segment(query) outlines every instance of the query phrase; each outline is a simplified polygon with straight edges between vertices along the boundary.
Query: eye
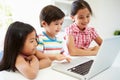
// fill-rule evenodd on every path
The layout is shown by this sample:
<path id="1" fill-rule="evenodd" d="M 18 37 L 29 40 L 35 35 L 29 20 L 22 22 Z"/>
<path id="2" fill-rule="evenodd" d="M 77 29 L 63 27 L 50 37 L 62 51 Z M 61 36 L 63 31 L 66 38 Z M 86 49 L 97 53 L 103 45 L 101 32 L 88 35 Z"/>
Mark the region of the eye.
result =
<path id="1" fill-rule="evenodd" d="M 58 25 L 58 23 L 55 23 L 55 25 Z"/>
<path id="2" fill-rule="evenodd" d="M 34 38 L 30 40 L 30 43 L 34 43 L 36 40 L 36 38 Z"/>
<path id="3" fill-rule="evenodd" d="M 85 17 L 89 18 L 91 16 L 89 15 Z"/>
<path id="4" fill-rule="evenodd" d="M 82 16 L 80 17 L 78 18 L 80 19 L 84 19 L 84 17 Z"/>
<path id="5" fill-rule="evenodd" d="M 36 38 L 35 40 L 38 44 L 39 42 L 39 38 Z"/>
<path id="6" fill-rule="evenodd" d="M 62 23 L 59 25 L 63 25 L 63 21 Z"/>
<path id="7" fill-rule="evenodd" d="M 31 40 L 30 39 L 30 43 L 33 43 L 35 41 Z"/>

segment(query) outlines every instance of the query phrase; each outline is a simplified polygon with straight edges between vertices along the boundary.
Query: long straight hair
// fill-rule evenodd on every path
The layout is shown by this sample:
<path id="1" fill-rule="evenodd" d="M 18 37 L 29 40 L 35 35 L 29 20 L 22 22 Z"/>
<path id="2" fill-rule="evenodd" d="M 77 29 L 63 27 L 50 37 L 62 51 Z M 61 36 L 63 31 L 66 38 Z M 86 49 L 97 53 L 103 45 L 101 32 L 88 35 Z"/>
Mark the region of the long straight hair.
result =
<path id="1" fill-rule="evenodd" d="M 14 23 L 10 24 L 6 33 L 4 44 L 3 57 L 0 63 L 0 71 L 4 70 L 11 71 L 9 70 L 16 71 L 16 69 L 15 65 L 16 59 L 19 54 L 19 53 L 22 49 L 24 45 L 24 43 L 26 39 L 26 38 L 28 35 L 29 34 L 35 30 L 32 26 L 26 23 L 21 22 L 19 21 L 15 21 L 17 22 L 12 22 Z"/>

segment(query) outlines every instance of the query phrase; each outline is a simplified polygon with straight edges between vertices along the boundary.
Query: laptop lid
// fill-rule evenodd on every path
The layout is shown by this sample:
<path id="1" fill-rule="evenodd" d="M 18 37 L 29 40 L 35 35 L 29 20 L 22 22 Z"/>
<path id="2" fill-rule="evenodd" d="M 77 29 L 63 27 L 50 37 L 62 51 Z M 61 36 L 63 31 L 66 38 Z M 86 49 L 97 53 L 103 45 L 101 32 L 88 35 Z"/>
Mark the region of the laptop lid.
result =
<path id="1" fill-rule="evenodd" d="M 79 64 L 85 63 L 85 62 L 90 60 L 89 58 L 83 57 L 82 57 L 75 59 L 72 60 L 71 63 L 65 63 L 67 62 L 63 63 L 59 63 L 52 66 L 52 69 L 56 70 L 60 72 L 64 73 L 77 78 L 83 80 L 89 79 L 95 76 L 101 72 L 107 69 L 111 66 L 120 50 L 120 44 L 119 46 L 120 42 L 120 36 L 116 36 L 103 40 L 103 42 L 94 61 L 90 69 L 90 70 L 87 75 L 83 75 L 85 76 L 69 71 L 68 70 L 69 68 L 75 66 Z"/>
<path id="2" fill-rule="evenodd" d="M 92 65 L 88 75 L 88 78 L 92 78 L 93 77 L 99 73 L 105 70 L 110 67 L 112 66 L 110 65 L 112 65 L 120 50 L 120 44 L 119 46 L 120 42 L 120 36 L 116 36 L 103 40 L 103 42 L 99 50 L 95 60 L 94 61 L 93 65 Z"/>

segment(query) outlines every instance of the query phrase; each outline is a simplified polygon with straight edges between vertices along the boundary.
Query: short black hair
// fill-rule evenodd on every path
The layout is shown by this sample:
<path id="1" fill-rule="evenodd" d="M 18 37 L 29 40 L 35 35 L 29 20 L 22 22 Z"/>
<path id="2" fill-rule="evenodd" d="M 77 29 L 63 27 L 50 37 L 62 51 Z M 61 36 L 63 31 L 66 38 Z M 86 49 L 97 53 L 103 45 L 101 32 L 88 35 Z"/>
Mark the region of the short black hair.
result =
<path id="1" fill-rule="evenodd" d="M 42 22 L 43 21 L 47 22 L 48 26 L 52 21 L 55 21 L 63 18 L 65 15 L 63 11 L 57 7 L 53 5 L 48 5 L 46 6 L 41 10 L 39 18 L 40 18 L 40 22 L 41 26 L 42 27 L 41 21 Z"/>

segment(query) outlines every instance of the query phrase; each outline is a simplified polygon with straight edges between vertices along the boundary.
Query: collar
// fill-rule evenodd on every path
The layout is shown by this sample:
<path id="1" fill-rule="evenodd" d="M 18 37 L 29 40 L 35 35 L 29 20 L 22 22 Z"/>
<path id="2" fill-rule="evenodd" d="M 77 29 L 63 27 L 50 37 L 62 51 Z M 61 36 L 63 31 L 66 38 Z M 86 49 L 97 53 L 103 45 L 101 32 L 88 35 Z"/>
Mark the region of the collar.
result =
<path id="1" fill-rule="evenodd" d="M 75 32 L 87 34 L 89 34 L 89 30 L 88 26 L 86 27 L 84 31 L 81 31 L 76 23 L 73 23 L 72 27 L 73 26 L 74 27 L 73 30 Z"/>
<path id="2" fill-rule="evenodd" d="M 46 33 L 46 32 L 43 31 L 42 33 L 49 39 L 53 41 L 56 41 L 57 40 L 56 37 L 54 38 L 49 37 Z"/>

